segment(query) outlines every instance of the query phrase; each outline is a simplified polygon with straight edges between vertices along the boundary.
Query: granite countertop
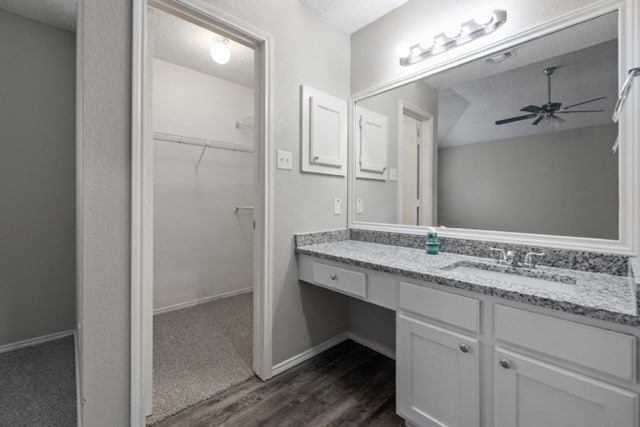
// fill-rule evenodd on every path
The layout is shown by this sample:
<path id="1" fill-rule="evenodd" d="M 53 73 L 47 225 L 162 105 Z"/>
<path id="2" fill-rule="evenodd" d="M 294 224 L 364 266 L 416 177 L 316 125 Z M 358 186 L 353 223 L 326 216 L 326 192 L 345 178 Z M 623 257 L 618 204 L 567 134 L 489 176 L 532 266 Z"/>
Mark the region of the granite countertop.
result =
<path id="1" fill-rule="evenodd" d="M 352 240 L 343 240 L 335 242 L 315 244 L 297 247 L 297 253 L 398 275 L 419 280 L 530 304 L 617 323 L 635 326 L 640 325 L 640 319 L 638 315 L 636 293 L 640 264 L 636 258 L 631 259 L 630 268 L 636 275 L 621 276 L 540 266 L 533 270 L 527 270 L 529 276 L 542 278 L 552 276 L 563 282 L 556 287 L 551 286 L 544 289 L 457 272 L 451 268 L 453 264 L 474 266 L 489 270 L 505 270 L 490 259 L 442 252 L 437 255 L 427 255 L 425 250 Z"/>

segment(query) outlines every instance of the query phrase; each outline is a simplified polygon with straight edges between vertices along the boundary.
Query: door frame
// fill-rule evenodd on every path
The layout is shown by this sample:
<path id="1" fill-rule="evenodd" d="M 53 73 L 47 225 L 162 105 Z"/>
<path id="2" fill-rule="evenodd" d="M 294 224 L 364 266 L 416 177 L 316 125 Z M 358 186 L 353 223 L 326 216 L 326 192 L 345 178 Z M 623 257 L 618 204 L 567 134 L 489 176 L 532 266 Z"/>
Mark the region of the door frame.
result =
<path id="1" fill-rule="evenodd" d="M 144 61 L 149 51 L 148 28 L 148 7 L 159 9 L 208 29 L 253 49 L 255 53 L 256 97 L 256 185 L 254 255 L 253 371 L 264 381 L 272 377 L 273 276 L 272 271 L 273 222 L 272 111 L 273 83 L 273 39 L 271 35 L 202 0 L 133 0 L 132 69 L 132 153 L 131 201 L 132 205 L 131 234 L 131 346 L 130 420 L 132 426 L 144 426 L 147 410 L 151 402 L 151 370 L 144 357 L 149 357 L 152 346 L 152 291 L 153 249 L 152 158 L 153 152 L 150 122 L 149 91 L 151 82 L 146 80 L 149 65 Z"/>
<path id="2" fill-rule="evenodd" d="M 403 159 L 404 142 L 403 125 L 403 116 L 407 115 L 412 117 L 421 123 L 421 136 L 422 140 L 421 161 L 421 176 L 428 176 L 428 183 L 422 187 L 422 191 L 426 187 L 431 187 L 431 213 L 434 225 L 437 220 L 437 212 L 434 211 L 434 200 L 437 200 L 437 178 L 437 153 L 434 141 L 434 126 L 433 124 L 434 118 L 432 114 L 411 103 L 401 99 L 398 102 L 397 132 L 398 130 L 398 186 L 399 220 L 402 225 L 404 210 L 404 201 L 402 188 L 403 182 L 403 172 L 404 168 Z M 422 192 L 421 207 L 421 222 L 424 222 L 425 207 L 424 200 L 424 192 Z M 431 164 L 428 165 L 425 158 L 427 152 L 431 152 Z M 429 169 L 427 166 L 431 166 L 431 173 L 428 175 Z M 424 137 L 429 135 L 428 142 Z"/>

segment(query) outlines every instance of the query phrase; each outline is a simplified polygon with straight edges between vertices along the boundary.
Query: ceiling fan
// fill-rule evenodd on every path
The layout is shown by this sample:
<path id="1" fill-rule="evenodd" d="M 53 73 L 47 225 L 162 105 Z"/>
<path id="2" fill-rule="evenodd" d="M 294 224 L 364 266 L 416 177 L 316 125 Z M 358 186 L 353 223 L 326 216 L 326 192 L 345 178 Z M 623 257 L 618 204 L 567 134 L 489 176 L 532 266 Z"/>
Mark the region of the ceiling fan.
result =
<path id="1" fill-rule="evenodd" d="M 547 77 L 548 85 L 548 102 L 540 106 L 530 105 L 520 109 L 520 111 L 530 113 L 525 115 L 513 117 L 501 120 L 495 121 L 496 126 L 524 120 L 536 118 L 531 125 L 538 125 L 544 119 L 562 122 L 565 120 L 555 114 L 582 113 L 589 113 L 602 112 L 607 111 L 602 109 L 594 110 L 571 110 L 572 108 L 607 98 L 604 96 L 594 98 L 561 108 L 562 103 L 551 101 L 551 76 L 558 67 L 548 67 L 544 69 L 544 73 Z"/>

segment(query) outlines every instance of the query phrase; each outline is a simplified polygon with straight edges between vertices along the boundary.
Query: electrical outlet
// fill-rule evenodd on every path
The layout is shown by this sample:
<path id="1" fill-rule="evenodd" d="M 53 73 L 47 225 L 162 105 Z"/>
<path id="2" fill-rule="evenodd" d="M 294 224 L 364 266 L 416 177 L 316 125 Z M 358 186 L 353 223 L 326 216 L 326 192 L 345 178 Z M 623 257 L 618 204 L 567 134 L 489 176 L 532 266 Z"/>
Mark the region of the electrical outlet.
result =
<path id="1" fill-rule="evenodd" d="M 358 214 L 362 214 L 363 212 L 363 199 L 357 199 L 356 202 L 356 213 Z"/>
<path id="2" fill-rule="evenodd" d="M 292 152 L 277 150 L 277 168 L 279 169 L 292 170 Z"/>
<path id="3" fill-rule="evenodd" d="M 341 214 L 341 199 L 337 198 L 335 199 L 334 200 L 334 215 L 338 215 Z"/>

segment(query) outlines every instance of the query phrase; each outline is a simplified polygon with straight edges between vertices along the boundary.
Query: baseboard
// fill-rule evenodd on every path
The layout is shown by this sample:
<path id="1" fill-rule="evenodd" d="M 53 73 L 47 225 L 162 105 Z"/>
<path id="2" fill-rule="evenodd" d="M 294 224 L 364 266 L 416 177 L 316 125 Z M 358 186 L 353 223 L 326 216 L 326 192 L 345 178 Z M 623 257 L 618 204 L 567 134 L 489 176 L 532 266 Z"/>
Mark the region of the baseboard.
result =
<path id="1" fill-rule="evenodd" d="M 69 330 L 43 336 L 25 340 L 18 342 L 6 344 L 0 346 L 0 353 L 3 353 L 37 345 L 52 341 L 74 335 L 75 331 Z"/>
<path id="2" fill-rule="evenodd" d="M 395 351 L 392 349 L 379 343 L 352 333 L 354 332 L 349 332 L 347 337 L 357 343 L 369 348 L 394 360 L 395 360 Z"/>
<path id="3" fill-rule="evenodd" d="M 221 294 L 190 301 L 156 309 L 153 312 L 154 315 L 162 314 L 165 313 L 190 307 L 201 304 L 228 297 L 236 296 L 241 294 L 248 293 L 253 291 L 253 287 L 250 287 Z"/>
<path id="4" fill-rule="evenodd" d="M 344 332 L 316 346 L 294 356 L 273 366 L 272 371 L 272 375 L 275 376 L 284 372 L 308 360 L 313 357 L 342 342 L 349 339 L 349 332 Z"/>

